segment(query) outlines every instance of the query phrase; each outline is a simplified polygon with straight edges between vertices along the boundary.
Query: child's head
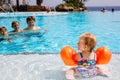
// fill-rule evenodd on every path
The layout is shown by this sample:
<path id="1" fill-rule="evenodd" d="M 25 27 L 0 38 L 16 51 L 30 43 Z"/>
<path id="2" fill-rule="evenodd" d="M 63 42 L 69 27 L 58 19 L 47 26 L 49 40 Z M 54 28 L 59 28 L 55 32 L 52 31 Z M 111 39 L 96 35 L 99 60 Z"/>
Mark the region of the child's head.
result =
<path id="1" fill-rule="evenodd" d="M 12 24 L 12 28 L 14 28 L 14 30 L 19 30 L 19 26 L 20 26 L 18 22 L 17 21 L 13 21 Z"/>
<path id="2" fill-rule="evenodd" d="M 29 16 L 28 18 L 27 16 L 26 22 L 27 20 L 27 24 L 31 24 L 34 25 L 35 19 L 33 16 Z"/>
<path id="3" fill-rule="evenodd" d="M 92 52 L 92 51 L 96 45 L 96 38 L 93 34 L 89 33 L 85 33 L 81 35 L 78 42 L 78 50 L 84 51 L 87 52 Z"/>
<path id="4" fill-rule="evenodd" d="M 0 28 L 0 35 L 3 36 L 8 36 L 8 33 L 6 27 L 5 28 L 4 26 Z"/>

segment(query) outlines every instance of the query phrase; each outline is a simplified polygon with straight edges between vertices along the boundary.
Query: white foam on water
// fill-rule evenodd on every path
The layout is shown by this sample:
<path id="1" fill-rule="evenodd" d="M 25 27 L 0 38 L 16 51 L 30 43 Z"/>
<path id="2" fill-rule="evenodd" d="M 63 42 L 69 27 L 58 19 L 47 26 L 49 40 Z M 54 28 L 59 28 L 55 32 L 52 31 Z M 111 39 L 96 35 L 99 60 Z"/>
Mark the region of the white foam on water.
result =
<path id="1" fill-rule="evenodd" d="M 36 54 L 31 54 L 27 55 L 19 54 L 17 55 L 0 55 L 0 80 L 66 80 L 65 76 L 65 72 L 67 69 L 62 60 L 61 59 L 59 54 L 47 54 L 43 55 L 42 53 L 42 55 Z M 120 75 L 120 68 L 119 70 L 120 66 L 119 62 L 120 60 L 120 55 L 118 54 L 113 54 L 112 59 L 109 64 L 109 68 L 110 68 L 111 75 L 110 77 L 98 76 L 91 78 L 79 79 L 79 78 L 75 80 L 119 80 L 120 78 L 119 73 Z"/>
<path id="2" fill-rule="evenodd" d="M 60 15 L 64 15 L 69 13 L 67 12 L 15 12 L 11 13 L 0 13 L 0 17 L 12 17 L 25 16 L 47 16 Z"/>

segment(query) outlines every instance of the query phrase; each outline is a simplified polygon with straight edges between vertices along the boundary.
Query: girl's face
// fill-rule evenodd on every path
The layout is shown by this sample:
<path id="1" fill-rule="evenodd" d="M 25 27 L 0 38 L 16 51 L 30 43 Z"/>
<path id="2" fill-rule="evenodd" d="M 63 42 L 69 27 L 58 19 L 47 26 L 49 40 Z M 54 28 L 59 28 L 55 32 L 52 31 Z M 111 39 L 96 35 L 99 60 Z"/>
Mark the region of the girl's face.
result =
<path id="1" fill-rule="evenodd" d="M 83 51 L 85 46 L 84 44 L 84 40 L 80 40 L 78 43 L 78 50 L 79 50 Z"/>
<path id="2" fill-rule="evenodd" d="M 87 49 L 87 45 L 85 45 L 84 40 L 81 39 L 78 43 L 78 50 L 82 51 L 86 51 Z"/>

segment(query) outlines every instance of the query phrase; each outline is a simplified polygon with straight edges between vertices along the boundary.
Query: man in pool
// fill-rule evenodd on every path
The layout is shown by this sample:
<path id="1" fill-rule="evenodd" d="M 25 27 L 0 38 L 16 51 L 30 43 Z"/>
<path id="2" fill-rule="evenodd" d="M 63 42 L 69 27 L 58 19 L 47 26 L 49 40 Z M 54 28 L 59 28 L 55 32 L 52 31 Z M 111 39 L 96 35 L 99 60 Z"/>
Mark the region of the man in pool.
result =
<path id="1" fill-rule="evenodd" d="M 29 30 L 33 31 L 36 31 L 42 29 L 38 26 L 34 26 L 35 20 L 36 19 L 32 16 L 28 16 L 26 20 L 26 21 L 28 25 L 28 27 L 23 29 L 25 31 L 29 31 L 27 30 L 31 31 Z"/>

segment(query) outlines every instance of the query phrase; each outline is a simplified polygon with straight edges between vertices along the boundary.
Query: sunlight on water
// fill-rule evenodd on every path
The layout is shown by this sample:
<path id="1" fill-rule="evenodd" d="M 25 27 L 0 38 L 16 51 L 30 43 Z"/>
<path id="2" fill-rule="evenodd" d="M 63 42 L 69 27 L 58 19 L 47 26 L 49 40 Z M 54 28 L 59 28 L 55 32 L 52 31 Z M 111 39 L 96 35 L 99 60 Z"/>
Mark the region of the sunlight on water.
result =
<path id="1" fill-rule="evenodd" d="M 74 12 L 66 14 L 67 13 L 63 14 L 61 13 L 56 15 L 54 13 L 50 13 L 55 15 L 53 15 L 46 16 L 47 13 L 41 13 L 43 14 L 37 13 L 35 13 L 40 15 L 33 15 L 36 14 L 31 12 L 26 14 L 30 14 L 28 15 L 27 15 L 23 13 L 15 13 L 15 16 L 0 16 L 0 26 L 6 26 L 9 32 L 10 31 L 12 30 L 11 26 L 11 22 L 14 20 L 17 20 L 20 24 L 21 29 L 25 28 L 27 26 L 26 21 L 27 16 L 31 15 L 35 16 L 36 20 L 35 26 L 39 26 L 48 30 L 48 32 L 43 35 L 40 35 L 41 32 L 38 32 L 38 34 L 35 33 L 23 35 L 21 34 L 16 36 L 20 36 L 18 37 L 14 37 L 13 40 L 15 42 L 11 43 L 4 41 L 0 42 L 0 48 L 1 54 L 13 54 L 23 52 L 41 52 L 55 53 L 59 53 L 62 47 L 68 45 L 72 46 L 73 47 L 77 50 L 77 42 L 80 34 L 84 33 L 85 32 L 90 32 L 96 35 L 97 39 L 97 44 L 96 48 L 100 47 L 101 46 L 106 46 L 113 52 L 120 52 L 120 46 L 117 44 L 120 44 L 120 36 L 119 38 L 120 33 L 119 31 L 120 19 L 117 17 L 120 17 L 120 13 L 119 11 L 113 12 L 115 13 L 110 12 L 102 13 L 103 12 L 99 12 L 95 11 L 97 12 Z"/>

